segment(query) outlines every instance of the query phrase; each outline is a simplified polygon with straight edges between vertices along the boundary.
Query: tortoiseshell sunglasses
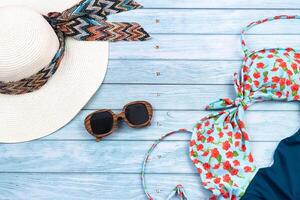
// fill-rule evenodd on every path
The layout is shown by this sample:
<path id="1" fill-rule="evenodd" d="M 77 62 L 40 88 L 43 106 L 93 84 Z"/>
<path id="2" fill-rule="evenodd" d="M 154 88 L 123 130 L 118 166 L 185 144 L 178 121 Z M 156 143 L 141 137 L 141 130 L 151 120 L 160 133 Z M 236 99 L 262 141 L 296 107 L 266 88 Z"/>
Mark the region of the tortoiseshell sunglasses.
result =
<path id="1" fill-rule="evenodd" d="M 115 131 L 118 126 L 118 121 L 124 120 L 129 127 L 134 128 L 140 128 L 145 127 L 151 124 L 151 121 L 153 113 L 153 109 L 150 103 L 145 101 L 136 101 L 127 104 L 124 106 L 122 112 L 118 114 L 113 113 L 113 111 L 109 109 L 102 109 L 94 112 L 88 115 L 85 120 L 85 126 L 87 130 L 90 134 L 96 138 L 96 141 L 100 141 L 103 138 L 111 134 Z"/>

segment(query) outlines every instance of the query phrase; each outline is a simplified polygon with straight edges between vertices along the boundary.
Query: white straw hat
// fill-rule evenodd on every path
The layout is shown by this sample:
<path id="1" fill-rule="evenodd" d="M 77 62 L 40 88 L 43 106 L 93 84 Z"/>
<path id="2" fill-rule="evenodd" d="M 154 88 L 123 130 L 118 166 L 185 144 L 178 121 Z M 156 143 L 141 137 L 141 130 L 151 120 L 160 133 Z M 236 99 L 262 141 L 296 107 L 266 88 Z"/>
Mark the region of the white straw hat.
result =
<path id="1" fill-rule="evenodd" d="M 78 41 L 67 36 L 64 55 L 56 71 L 46 84 L 34 91 L 29 93 L 14 95 L 0 93 L 0 142 L 11 143 L 33 140 L 51 134 L 68 123 L 84 106 L 98 89 L 104 79 L 108 62 L 108 42 L 98 41 L 87 42 L 85 41 Z M 78 0 L 0 0 L 0 82 L 8 83 L 24 79 L 38 72 L 51 63 L 60 47 L 61 43 L 58 36 L 46 18 L 42 15 L 52 11 L 62 11 L 67 9 L 78 2 Z"/>

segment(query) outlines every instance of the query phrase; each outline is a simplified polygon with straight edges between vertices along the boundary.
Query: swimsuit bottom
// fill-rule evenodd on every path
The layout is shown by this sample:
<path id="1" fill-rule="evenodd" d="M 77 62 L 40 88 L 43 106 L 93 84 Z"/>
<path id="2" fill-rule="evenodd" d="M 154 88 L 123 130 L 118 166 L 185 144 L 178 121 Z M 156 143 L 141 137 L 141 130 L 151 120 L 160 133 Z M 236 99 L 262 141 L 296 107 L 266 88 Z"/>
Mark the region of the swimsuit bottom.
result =
<path id="1" fill-rule="evenodd" d="M 300 200 L 300 128 L 299 131 L 292 136 L 285 139 L 280 142 L 274 154 L 274 162 L 271 167 L 263 168 L 259 169 L 253 180 L 251 182 L 247 189 L 245 194 L 241 200 Z"/>

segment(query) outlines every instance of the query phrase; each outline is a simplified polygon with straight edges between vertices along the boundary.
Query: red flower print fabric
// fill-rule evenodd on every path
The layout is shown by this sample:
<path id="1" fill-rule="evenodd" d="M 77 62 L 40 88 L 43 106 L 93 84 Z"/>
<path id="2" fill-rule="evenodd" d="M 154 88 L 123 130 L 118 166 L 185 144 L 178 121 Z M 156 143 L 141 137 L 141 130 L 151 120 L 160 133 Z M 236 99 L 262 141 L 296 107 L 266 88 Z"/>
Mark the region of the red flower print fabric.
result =
<path id="1" fill-rule="evenodd" d="M 247 132 L 244 119 L 244 112 L 251 105 L 257 102 L 270 100 L 291 101 L 299 101 L 300 97 L 300 91 L 299 87 L 300 79 L 300 51 L 290 48 L 275 48 L 249 52 L 244 37 L 245 32 L 252 27 L 258 24 L 273 20 L 282 19 L 291 19 L 300 18 L 297 16 L 278 16 L 253 22 L 242 31 L 242 45 L 245 55 L 241 70 L 240 77 L 236 74 L 234 76 L 234 84 L 237 96 L 235 100 L 227 98 L 221 99 L 208 105 L 206 110 L 219 110 L 205 117 L 195 126 L 190 143 L 190 156 L 201 177 L 203 186 L 212 192 L 211 200 L 231 200 L 240 199 L 243 195 L 247 187 L 257 171 L 251 151 L 248 132 Z"/>

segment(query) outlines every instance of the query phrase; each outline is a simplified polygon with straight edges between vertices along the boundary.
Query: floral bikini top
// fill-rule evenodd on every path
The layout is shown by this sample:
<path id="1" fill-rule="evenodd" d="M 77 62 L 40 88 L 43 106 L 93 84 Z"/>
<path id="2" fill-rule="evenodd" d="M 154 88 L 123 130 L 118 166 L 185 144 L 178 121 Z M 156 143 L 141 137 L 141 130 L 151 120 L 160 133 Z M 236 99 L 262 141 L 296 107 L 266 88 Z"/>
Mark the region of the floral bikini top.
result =
<path id="1" fill-rule="evenodd" d="M 300 16 L 290 16 L 282 15 L 253 22 L 243 29 L 241 35 L 241 42 L 244 53 L 244 57 L 240 76 L 234 73 L 234 85 L 237 95 L 236 99 L 224 98 L 212 103 L 207 106 L 207 110 L 218 110 L 218 112 L 209 115 L 201 119 L 194 128 L 190 144 L 190 156 L 200 175 L 204 187 L 212 192 L 211 200 L 231 200 L 240 199 L 243 195 L 247 187 L 257 171 L 251 152 L 251 147 L 248 134 L 245 126 L 244 113 L 251 104 L 268 100 L 291 101 L 300 101 L 300 51 L 292 48 L 277 48 L 263 49 L 256 51 L 250 51 L 245 42 L 245 33 L 251 28 L 259 24 L 274 20 L 289 19 L 300 19 Z M 177 187 L 174 191 L 181 192 L 179 196 L 186 196 L 181 187 Z"/>

